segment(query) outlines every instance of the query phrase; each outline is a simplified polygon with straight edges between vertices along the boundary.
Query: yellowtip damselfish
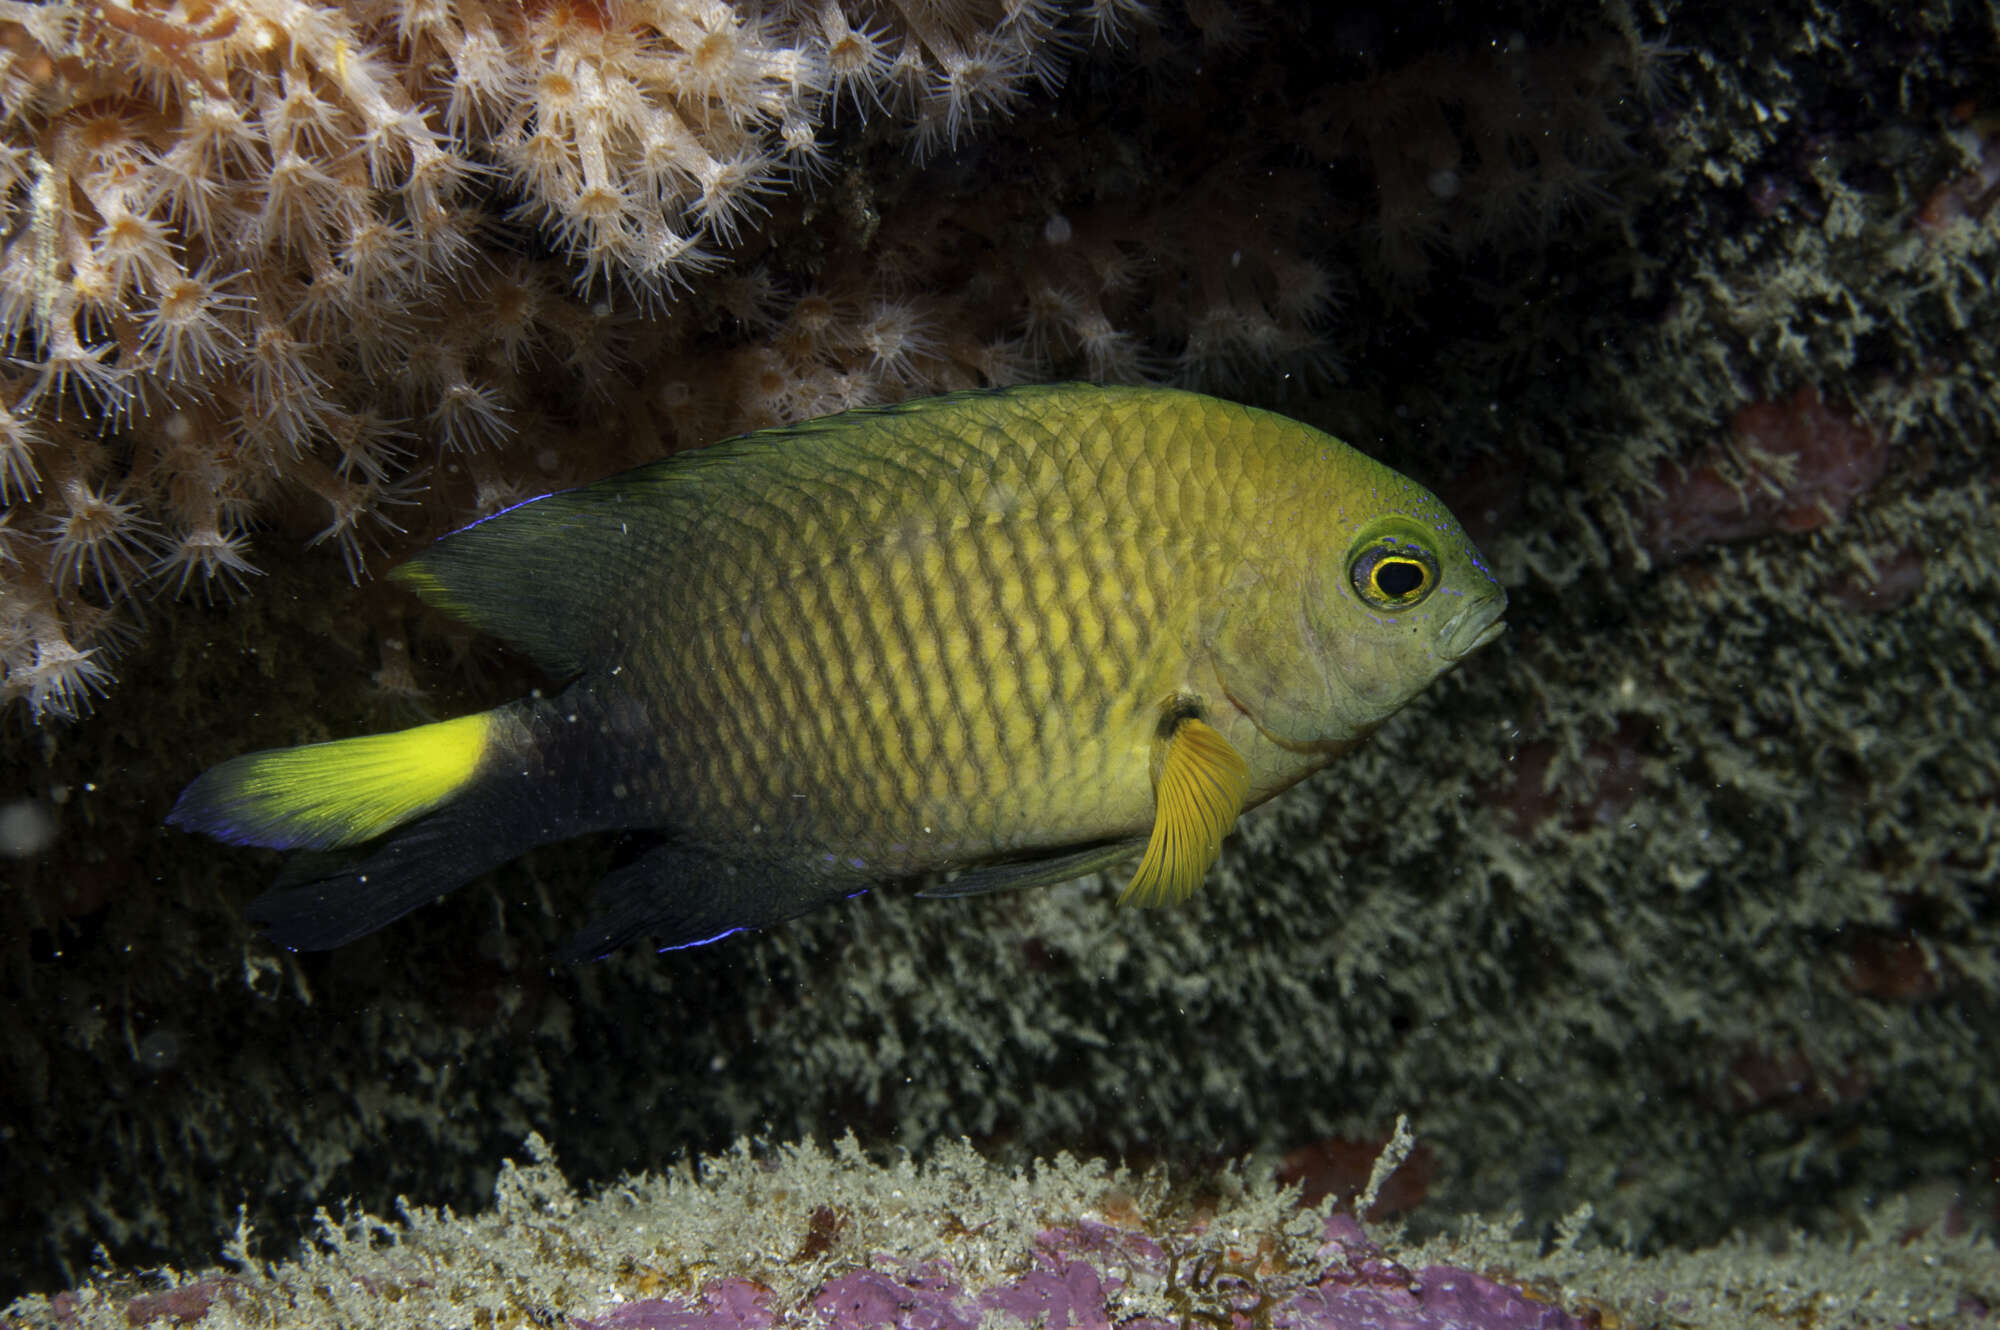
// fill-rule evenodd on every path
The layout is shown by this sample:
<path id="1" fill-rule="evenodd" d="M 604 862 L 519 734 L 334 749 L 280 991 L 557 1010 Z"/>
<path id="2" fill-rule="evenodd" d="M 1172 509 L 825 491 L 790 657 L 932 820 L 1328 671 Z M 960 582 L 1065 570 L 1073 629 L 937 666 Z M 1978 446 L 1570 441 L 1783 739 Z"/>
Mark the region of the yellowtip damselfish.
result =
<path id="1" fill-rule="evenodd" d="M 566 685 L 563 692 L 409 730 L 251 754 L 215 766 L 183 791 L 168 821 L 230 842 L 305 851 L 250 913 L 281 946 L 328 949 L 365 934 L 536 846 L 609 829 L 642 833 L 647 846 L 598 885 L 599 914 L 566 947 L 568 959 L 596 957 L 642 935 L 672 949 L 775 923 L 881 885 L 961 870 L 925 895 L 957 896 L 1064 881 L 1140 857 L 1121 903 L 1181 902 L 1198 888 L 1239 815 L 1326 764 L 1468 654 L 1499 636 L 1506 596 L 1454 518 L 1429 491 L 1328 435 L 1282 416 L 1179 390 L 1054 385 L 955 394 L 768 429 L 517 506 L 445 538 L 393 573 L 431 604 L 518 647 Z"/>

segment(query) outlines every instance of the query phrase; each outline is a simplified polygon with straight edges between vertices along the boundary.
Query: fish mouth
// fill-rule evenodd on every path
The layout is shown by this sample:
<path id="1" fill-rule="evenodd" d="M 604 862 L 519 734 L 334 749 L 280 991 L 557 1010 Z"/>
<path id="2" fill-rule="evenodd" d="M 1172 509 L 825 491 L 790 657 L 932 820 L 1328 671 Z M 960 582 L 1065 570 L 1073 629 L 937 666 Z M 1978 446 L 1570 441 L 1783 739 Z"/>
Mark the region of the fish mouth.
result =
<path id="1" fill-rule="evenodd" d="M 1505 631 L 1505 625 L 1501 620 L 1507 605 L 1506 596 L 1502 593 L 1483 599 L 1465 607 L 1447 626 L 1442 636 L 1441 654 L 1455 662 L 1495 640 Z"/>

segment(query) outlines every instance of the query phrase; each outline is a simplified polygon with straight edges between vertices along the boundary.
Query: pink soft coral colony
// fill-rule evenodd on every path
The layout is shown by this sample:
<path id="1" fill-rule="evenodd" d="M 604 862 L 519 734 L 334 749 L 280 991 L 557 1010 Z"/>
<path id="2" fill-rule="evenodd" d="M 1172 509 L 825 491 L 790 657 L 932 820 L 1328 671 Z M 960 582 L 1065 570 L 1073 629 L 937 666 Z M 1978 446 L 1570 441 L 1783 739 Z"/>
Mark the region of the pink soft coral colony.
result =
<path id="1" fill-rule="evenodd" d="M 233 599 L 252 583 L 263 551 L 303 540 L 339 549 L 351 573 L 448 486 L 457 520 L 578 478 L 559 444 L 568 429 L 626 430 L 640 454 L 866 401 L 1009 380 L 1035 369 L 1022 338 L 946 336 L 892 273 L 785 291 L 743 254 L 772 209 L 828 184 L 827 131 L 838 117 L 874 118 L 924 153 L 946 147 L 1049 83 L 1083 42 L 1116 39 L 1146 12 L 1136 0 L 1101 0 L 1061 29 L 1043 0 L 796 0 L 767 4 L 713 0 L 100 0 L 55 4 L 0 2 L 0 703 L 38 718 L 78 716 L 110 682 L 117 654 L 155 602 Z M 717 366 L 676 358 L 695 332 L 725 318 L 762 336 Z M 1119 341 L 1086 309 L 1076 330 L 1116 350 Z"/>

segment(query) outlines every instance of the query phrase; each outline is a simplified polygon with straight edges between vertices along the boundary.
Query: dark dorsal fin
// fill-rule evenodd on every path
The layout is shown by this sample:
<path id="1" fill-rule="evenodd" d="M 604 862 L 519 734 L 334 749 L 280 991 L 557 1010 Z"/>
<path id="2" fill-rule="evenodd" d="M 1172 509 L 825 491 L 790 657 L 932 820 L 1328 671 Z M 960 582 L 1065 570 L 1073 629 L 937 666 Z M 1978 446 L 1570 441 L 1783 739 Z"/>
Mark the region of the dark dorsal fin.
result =
<path id="1" fill-rule="evenodd" d="M 1116 393 L 1077 385 L 1036 385 L 1002 390 L 981 390 L 844 413 L 746 435 L 659 461 L 574 489 L 528 500 L 450 535 L 391 573 L 431 604 L 525 652 L 554 677 L 565 680 L 616 656 L 634 590 L 665 570 L 687 565 L 685 541 L 707 518 L 758 497 L 775 481 L 799 482 L 932 435 L 961 438 L 975 417 L 1030 406 L 1035 399 L 1058 393 Z"/>
<path id="2" fill-rule="evenodd" d="M 661 558 L 676 540 L 676 514 L 686 506 L 680 474 L 689 470 L 670 459 L 576 489 L 532 499 L 452 534 L 391 573 L 430 604 L 523 651 L 555 678 L 570 679 L 615 650 L 620 598 L 629 595 L 635 575 Z"/>

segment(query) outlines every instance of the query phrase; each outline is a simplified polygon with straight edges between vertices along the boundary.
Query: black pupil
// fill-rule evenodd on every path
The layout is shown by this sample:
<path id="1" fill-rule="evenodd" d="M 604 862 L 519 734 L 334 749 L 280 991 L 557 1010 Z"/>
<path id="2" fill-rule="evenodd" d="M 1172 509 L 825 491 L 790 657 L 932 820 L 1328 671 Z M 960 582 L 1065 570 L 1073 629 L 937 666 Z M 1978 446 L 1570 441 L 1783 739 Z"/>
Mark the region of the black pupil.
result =
<path id="1" fill-rule="evenodd" d="M 1424 580 L 1424 571 L 1421 565 L 1404 559 L 1388 559 L 1379 564 L 1375 570 L 1374 579 L 1378 590 L 1387 597 L 1399 598 L 1409 595 L 1420 588 Z"/>

